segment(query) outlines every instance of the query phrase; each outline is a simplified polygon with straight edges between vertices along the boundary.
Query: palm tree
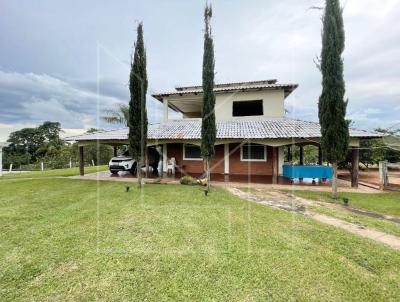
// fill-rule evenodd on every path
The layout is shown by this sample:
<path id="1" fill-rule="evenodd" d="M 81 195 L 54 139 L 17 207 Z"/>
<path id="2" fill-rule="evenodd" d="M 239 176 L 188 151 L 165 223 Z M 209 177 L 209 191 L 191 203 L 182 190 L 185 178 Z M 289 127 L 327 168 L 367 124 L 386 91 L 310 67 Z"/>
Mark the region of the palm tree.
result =
<path id="1" fill-rule="evenodd" d="M 127 126 L 128 123 L 127 123 L 129 115 L 129 106 L 125 104 L 118 104 L 116 109 L 108 109 L 104 110 L 104 115 L 100 117 L 101 119 L 107 123 L 112 124 L 120 124 L 126 126 Z"/>

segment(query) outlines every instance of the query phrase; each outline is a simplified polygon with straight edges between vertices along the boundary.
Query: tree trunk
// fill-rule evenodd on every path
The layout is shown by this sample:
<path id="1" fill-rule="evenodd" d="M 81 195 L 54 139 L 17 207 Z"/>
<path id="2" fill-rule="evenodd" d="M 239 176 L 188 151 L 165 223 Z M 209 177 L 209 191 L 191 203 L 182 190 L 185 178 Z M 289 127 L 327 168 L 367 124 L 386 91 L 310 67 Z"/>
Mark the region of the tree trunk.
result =
<path id="1" fill-rule="evenodd" d="M 206 161 L 206 168 L 207 184 L 207 191 L 210 191 L 210 161 L 208 158 Z"/>
<path id="2" fill-rule="evenodd" d="M 145 157 L 145 177 L 148 178 L 149 176 L 149 169 L 148 154 L 146 150 Z"/>
<path id="3" fill-rule="evenodd" d="M 137 174 L 138 188 L 141 188 L 142 186 L 142 173 L 141 169 L 143 161 L 142 158 L 138 163 L 136 167 L 137 169 Z"/>
<path id="4" fill-rule="evenodd" d="M 333 169 L 332 187 L 332 197 L 336 199 L 337 197 L 337 163 L 333 163 L 332 165 Z"/>

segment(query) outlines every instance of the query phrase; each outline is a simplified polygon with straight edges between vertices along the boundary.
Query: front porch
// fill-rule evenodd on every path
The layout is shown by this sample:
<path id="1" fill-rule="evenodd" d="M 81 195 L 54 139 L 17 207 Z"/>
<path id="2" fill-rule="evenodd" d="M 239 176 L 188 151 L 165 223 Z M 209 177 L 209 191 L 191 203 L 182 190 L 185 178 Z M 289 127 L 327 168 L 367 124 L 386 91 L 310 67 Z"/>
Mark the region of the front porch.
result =
<path id="1" fill-rule="evenodd" d="M 215 156 L 211 163 L 212 181 L 227 182 L 272 184 L 296 184 L 329 186 L 329 180 L 316 177 L 296 177 L 292 178 L 284 177 L 284 166 L 296 167 L 311 167 L 315 169 L 318 165 L 322 167 L 322 154 L 318 143 L 314 142 L 279 142 L 269 143 L 261 141 L 252 142 L 244 141 L 232 141 L 228 142 L 218 142 L 215 147 Z M 150 142 L 148 148 L 158 152 L 158 162 L 152 162 L 147 155 L 145 176 L 151 178 L 169 178 L 175 181 L 185 174 L 195 177 L 203 177 L 204 167 L 200 152 L 199 141 L 174 142 Z M 352 170 L 351 184 L 356 189 L 358 185 L 358 148 L 353 146 L 351 150 L 352 154 Z M 313 161 L 305 160 L 304 147 L 311 145 L 317 149 L 318 157 Z M 84 145 L 80 145 L 79 149 L 80 159 L 80 174 L 84 176 Z M 118 176 L 102 175 L 102 177 L 118 177 L 128 179 L 134 177 L 121 171 Z M 118 144 L 113 143 L 115 154 Z M 148 167 L 153 166 L 153 172 Z M 126 142 L 117 142 L 121 144 Z"/>
<path id="2" fill-rule="evenodd" d="M 225 176 L 220 174 L 212 174 L 211 177 L 212 181 L 212 185 L 226 188 L 235 187 L 268 190 L 285 190 L 289 191 L 298 190 L 308 190 L 326 192 L 331 192 L 330 182 L 313 184 L 311 180 L 306 179 L 302 182 L 295 180 L 293 184 L 286 178 L 282 177 L 278 177 L 278 183 L 274 184 L 273 185 L 271 176 L 258 176 L 249 178 L 244 175 Z M 83 176 L 71 176 L 72 179 L 108 181 L 115 182 L 121 182 L 121 184 L 136 184 L 137 178 L 126 172 L 121 172 L 117 175 L 113 175 L 108 171 L 98 171 L 100 172 L 88 173 Z M 179 180 L 182 175 L 179 171 L 174 175 L 166 174 L 161 177 L 150 175 L 142 180 L 147 184 L 155 183 L 160 184 L 179 184 Z M 358 188 L 351 187 L 351 182 L 347 180 L 338 179 L 339 188 L 338 189 L 339 192 L 353 192 L 378 193 L 377 189 L 366 186 L 361 186 Z M 200 175 L 193 174 L 192 177 L 196 177 Z"/>

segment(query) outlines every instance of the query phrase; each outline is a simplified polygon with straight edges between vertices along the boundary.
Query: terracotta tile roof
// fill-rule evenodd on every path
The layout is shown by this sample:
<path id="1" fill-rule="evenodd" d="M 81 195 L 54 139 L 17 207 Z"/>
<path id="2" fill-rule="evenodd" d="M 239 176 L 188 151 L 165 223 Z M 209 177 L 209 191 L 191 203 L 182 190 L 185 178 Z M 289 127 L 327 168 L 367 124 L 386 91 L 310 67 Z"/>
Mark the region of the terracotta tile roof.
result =
<path id="1" fill-rule="evenodd" d="M 318 123 L 288 118 L 266 118 L 268 119 L 250 120 L 243 120 L 221 121 L 217 121 L 217 139 L 270 139 L 293 138 L 316 138 L 320 137 L 320 127 Z M 153 124 L 148 126 L 148 139 L 157 140 L 195 140 L 201 138 L 201 119 L 188 119 L 184 120 L 177 120 L 166 123 Z M 127 140 L 128 136 L 128 128 L 121 128 L 121 129 L 105 131 L 89 134 L 68 137 L 64 140 L 70 141 L 121 140 Z M 373 138 L 383 137 L 378 133 L 355 129 L 350 129 L 350 136 L 356 138 Z"/>
<path id="2" fill-rule="evenodd" d="M 219 85 L 215 85 L 214 92 L 217 93 L 244 91 L 263 90 L 284 89 L 286 97 L 299 86 L 296 84 L 283 84 L 269 83 L 247 82 L 243 82 L 236 85 L 223 84 Z M 192 94 L 201 94 L 203 91 L 201 86 L 193 86 L 189 87 L 178 87 L 179 90 L 158 93 L 156 94 L 152 94 L 153 97 L 159 100 L 166 96 L 178 96 Z M 256 83 L 254 84 L 248 84 L 250 83 Z"/>
<path id="3" fill-rule="evenodd" d="M 236 86 L 242 86 L 261 85 L 277 84 L 277 79 L 270 79 L 268 80 L 253 81 L 241 82 L 219 83 L 214 85 L 215 88 L 229 87 Z M 196 85 L 192 86 L 177 86 L 175 89 L 178 91 L 189 90 L 198 89 L 202 89 L 202 85 Z"/>

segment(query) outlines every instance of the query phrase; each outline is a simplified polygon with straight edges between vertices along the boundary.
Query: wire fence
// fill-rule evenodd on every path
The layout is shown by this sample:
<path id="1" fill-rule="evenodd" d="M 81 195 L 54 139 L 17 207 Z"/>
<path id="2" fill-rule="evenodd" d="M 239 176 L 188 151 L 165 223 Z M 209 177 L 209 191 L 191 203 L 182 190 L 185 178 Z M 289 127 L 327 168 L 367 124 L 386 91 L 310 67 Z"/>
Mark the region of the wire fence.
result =
<path id="1" fill-rule="evenodd" d="M 44 160 L 39 162 L 28 164 L 20 165 L 16 164 L 18 165 L 11 164 L 5 167 L 4 170 L 9 172 L 28 171 L 40 171 L 52 169 L 57 169 L 70 168 L 79 167 L 79 161 L 72 160 L 65 162 L 59 162 L 55 163 L 52 161 L 48 161 Z M 86 162 L 85 165 L 91 166 L 95 166 L 95 164 L 94 160 L 89 161 L 91 162 Z"/>

